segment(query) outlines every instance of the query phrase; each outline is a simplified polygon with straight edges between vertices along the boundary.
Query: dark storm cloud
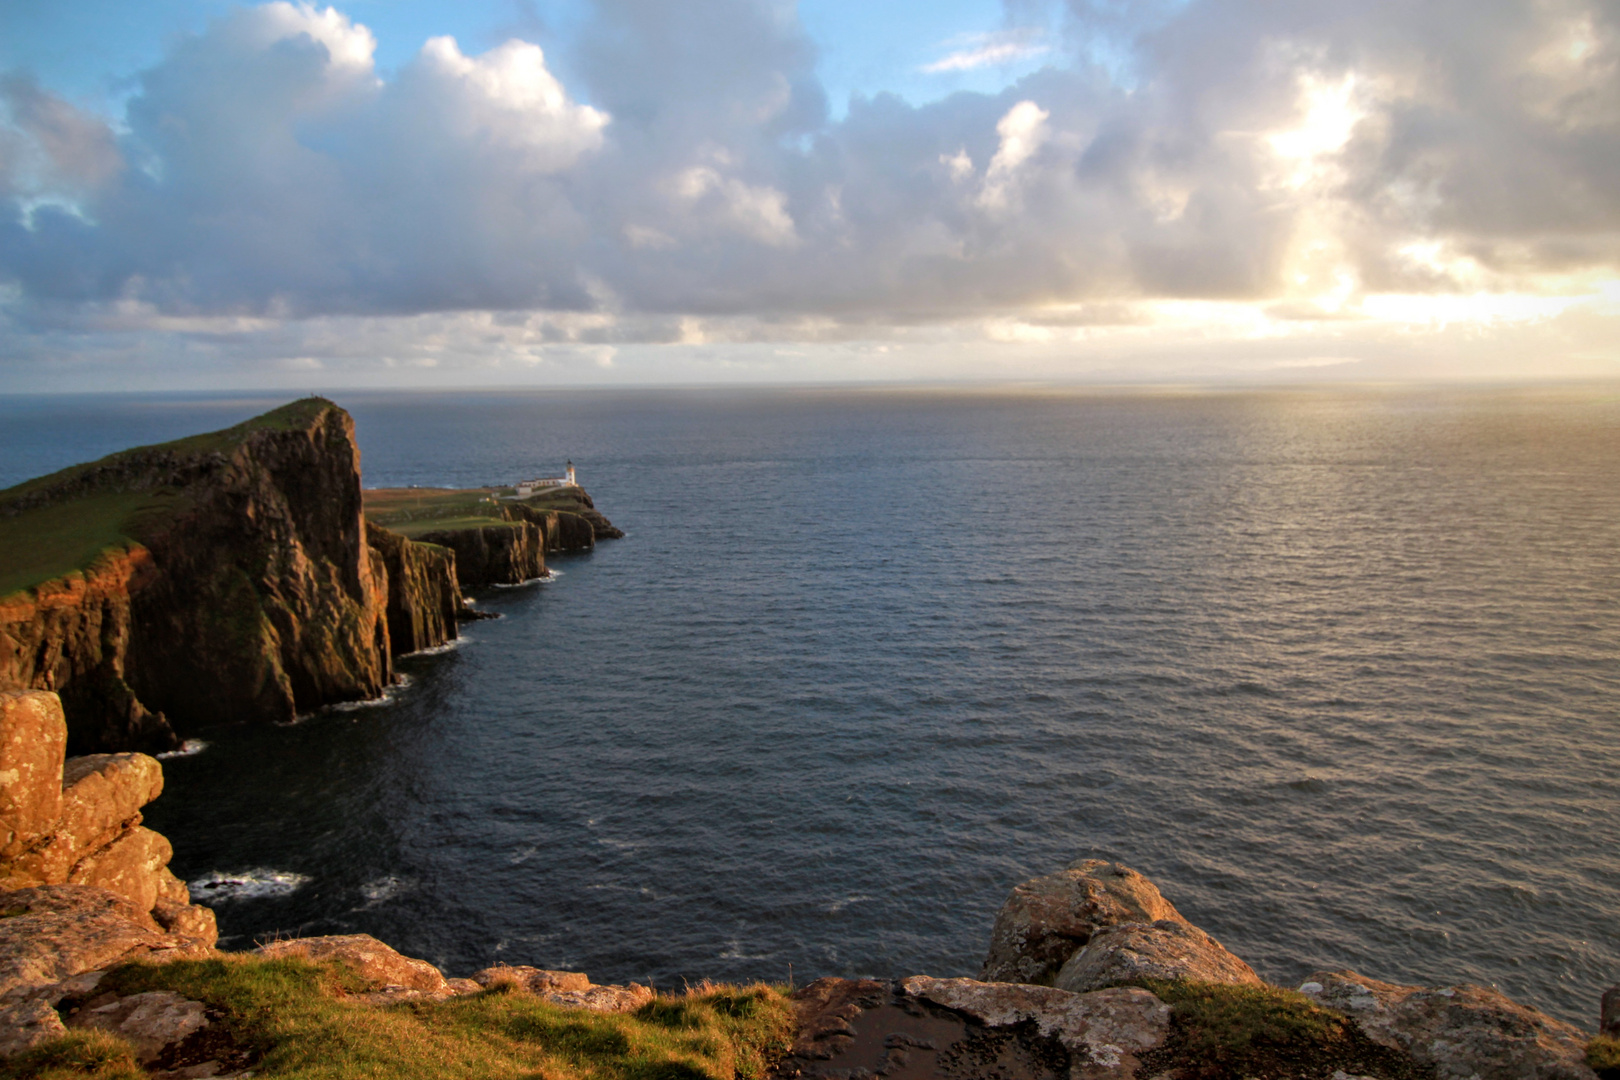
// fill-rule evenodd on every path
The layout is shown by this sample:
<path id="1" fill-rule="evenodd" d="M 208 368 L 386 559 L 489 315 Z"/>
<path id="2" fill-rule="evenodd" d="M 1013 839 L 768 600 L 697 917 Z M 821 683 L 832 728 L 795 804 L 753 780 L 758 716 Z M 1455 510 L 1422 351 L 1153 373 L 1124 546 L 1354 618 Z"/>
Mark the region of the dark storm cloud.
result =
<path id="1" fill-rule="evenodd" d="M 516 40 L 475 58 L 440 38 L 386 83 L 371 66 L 369 34 L 334 12 L 278 4 L 237 12 L 177 46 L 141 80 L 119 131 L 16 77 L 1 83 L 0 180 L 16 208 L 0 228 L 0 274 L 11 282 L 13 327 L 66 310 L 93 321 L 119 311 L 173 316 L 383 314 L 473 310 L 591 311 L 642 324 L 629 336 L 665 340 L 676 314 L 906 323 L 1021 311 L 1033 305 L 1162 298 L 1261 299 L 1283 311 L 1347 273 L 1358 290 L 1537 289 L 1540 274 L 1613 270 L 1620 261 L 1620 14 L 1600 0 L 1387 2 L 1196 0 L 1187 4 L 1070 2 L 1067 58 L 996 95 L 964 93 L 917 108 L 889 95 L 854 100 L 845 119 L 830 123 L 812 48 L 789 5 L 769 0 L 600 0 L 572 65 L 582 85 L 560 86 L 534 46 Z"/>

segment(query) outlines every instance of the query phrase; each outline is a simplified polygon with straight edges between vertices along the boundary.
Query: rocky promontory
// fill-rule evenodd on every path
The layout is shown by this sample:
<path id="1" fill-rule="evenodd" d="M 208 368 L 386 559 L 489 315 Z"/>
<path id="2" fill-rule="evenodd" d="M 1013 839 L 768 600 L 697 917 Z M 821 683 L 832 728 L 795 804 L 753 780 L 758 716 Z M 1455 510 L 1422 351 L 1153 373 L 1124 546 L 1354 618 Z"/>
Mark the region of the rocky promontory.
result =
<path id="1" fill-rule="evenodd" d="M 185 736 L 219 722 L 286 722 L 324 705 L 377 697 L 394 679 L 392 658 L 454 640 L 458 620 L 469 616 L 462 587 L 542 577 L 547 550 L 576 550 L 615 532 L 580 489 L 568 493 L 569 506 L 550 508 L 515 503 L 499 506 L 501 537 L 486 537 L 491 521 L 445 522 L 428 537 L 406 536 L 366 517 L 353 419 L 330 401 L 310 397 L 223 431 L 119 453 L 0 492 L 0 530 L 7 542 L 0 554 L 0 690 L 47 689 L 60 694 L 67 717 L 69 748 L 73 753 L 175 750 Z"/>

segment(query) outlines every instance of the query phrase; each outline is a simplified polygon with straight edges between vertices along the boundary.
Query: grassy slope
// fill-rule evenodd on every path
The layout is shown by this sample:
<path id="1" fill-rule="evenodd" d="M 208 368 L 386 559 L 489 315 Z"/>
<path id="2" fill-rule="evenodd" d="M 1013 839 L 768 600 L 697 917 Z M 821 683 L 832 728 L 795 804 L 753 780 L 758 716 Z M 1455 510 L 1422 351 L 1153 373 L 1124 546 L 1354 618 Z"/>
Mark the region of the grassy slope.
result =
<path id="1" fill-rule="evenodd" d="M 684 996 L 660 997 L 632 1014 L 599 1014 L 558 1008 L 520 991 L 500 989 L 440 1002 L 410 1002 L 377 1007 L 342 996 L 350 978 L 340 966 L 239 956 L 161 965 L 130 965 L 108 974 L 111 986 L 122 994 L 165 988 L 223 1010 L 230 1041 L 256 1058 L 255 1076 L 324 1080 L 385 1076 L 391 1080 L 485 1080 L 542 1076 L 548 1080 L 690 1080 L 764 1076 L 771 1061 L 785 1052 L 793 1036 L 792 1010 L 784 996 L 768 986 L 711 988 Z M 100 1033 L 74 1032 L 0 1064 L 0 1080 L 83 1080 L 133 1080 L 142 1076 L 125 1043 Z"/>
<path id="2" fill-rule="evenodd" d="M 249 433 L 260 430 L 296 430 L 307 427 L 330 402 L 313 398 L 294 402 L 225 430 L 114 454 L 97 461 L 71 467 L 0 492 L 0 597 L 86 568 L 104 551 L 123 548 L 140 534 L 140 525 L 155 516 L 164 516 L 179 505 L 173 491 L 126 492 L 97 492 L 8 516 L 4 506 L 20 498 L 69 483 L 94 468 L 114 464 L 135 454 L 157 450 L 181 454 L 229 453 Z"/>
<path id="3" fill-rule="evenodd" d="M 395 488 L 391 489 L 368 489 L 363 493 L 365 513 L 368 520 L 411 538 L 430 532 L 504 525 L 503 506 L 512 504 L 509 499 L 491 503 L 491 497 L 509 496 L 513 488 L 444 489 L 440 488 Z M 523 505 L 533 509 L 575 512 L 582 506 L 575 496 L 551 491 L 523 500 Z"/>

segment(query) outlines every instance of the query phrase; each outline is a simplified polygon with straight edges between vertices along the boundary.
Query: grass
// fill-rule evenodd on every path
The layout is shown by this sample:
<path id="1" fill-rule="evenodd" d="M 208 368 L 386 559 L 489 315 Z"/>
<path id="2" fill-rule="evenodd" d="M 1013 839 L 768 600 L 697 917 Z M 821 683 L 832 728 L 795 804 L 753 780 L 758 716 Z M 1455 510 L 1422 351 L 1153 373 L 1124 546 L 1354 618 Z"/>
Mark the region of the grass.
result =
<path id="1" fill-rule="evenodd" d="M 1586 1050 L 1586 1063 L 1597 1072 L 1601 1080 L 1620 1080 L 1620 1038 L 1605 1036 L 1598 1036 L 1589 1043 Z"/>
<path id="2" fill-rule="evenodd" d="M 464 489 L 404 488 L 400 489 L 370 489 L 363 492 L 364 512 L 369 520 L 408 537 L 439 530 L 483 527 L 504 522 L 503 507 L 488 500 L 498 489 Z"/>
<path id="3" fill-rule="evenodd" d="M 551 1080 L 725 1080 L 762 1077 L 792 1042 L 794 1025 L 789 1001 L 774 987 L 701 987 L 683 996 L 659 997 L 631 1014 L 601 1014 L 558 1008 L 510 986 L 440 1002 L 415 1001 L 377 1007 L 344 995 L 359 988 L 341 965 L 238 956 L 158 965 L 127 965 L 110 973 L 102 987 L 122 994 L 170 989 L 224 1012 L 221 1035 L 256 1060 L 255 1076 L 324 1080 L 388 1077 L 392 1080 L 501 1080 L 518 1077 Z M 44 1080 L 117 1080 L 142 1075 L 118 1040 L 74 1034 L 45 1044 L 0 1065 L 0 1080 L 40 1077 Z"/>
<path id="4" fill-rule="evenodd" d="M 1267 986 L 1246 986 L 1178 980 L 1143 980 L 1138 984 L 1151 991 L 1172 1007 L 1172 1031 L 1165 1047 L 1153 1054 L 1175 1064 L 1183 1080 L 1223 1080 L 1232 1076 L 1267 1080 L 1284 1077 L 1330 1077 L 1337 1071 L 1402 1080 L 1417 1080 L 1430 1074 L 1405 1057 L 1372 1042 L 1347 1019 L 1322 1007 L 1296 991 Z"/>
<path id="5" fill-rule="evenodd" d="M 225 430 L 121 452 L 93 462 L 79 465 L 0 491 L 0 597 L 89 568 L 101 554 L 139 540 L 143 525 L 150 525 L 177 509 L 183 496 L 168 490 L 91 492 L 10 515 L 3 512 L 7 503 L 69 484 L 92 469 L 155 450 L 198 455 L 229 451 L 255 430 L 296 430 L 307 427 L 331 403 L 317 397 L 294 402 Z"/>
<path id="6" fill-rule="evenodd" d="M 445 489 L 441 488 L 395 488 L 391 489 L 368 489 L 363 492 L 364 511 L 368 520 L 410 538 L 432 532 L 483 527 L 506 523 L 509 508 L 519 503 L 509 498 L 512 488 Z M 555 510 L 575 513 L 584 505 L 571 489 L 556 489 L 521 500 L 521 506 L 540 511 Z"/>

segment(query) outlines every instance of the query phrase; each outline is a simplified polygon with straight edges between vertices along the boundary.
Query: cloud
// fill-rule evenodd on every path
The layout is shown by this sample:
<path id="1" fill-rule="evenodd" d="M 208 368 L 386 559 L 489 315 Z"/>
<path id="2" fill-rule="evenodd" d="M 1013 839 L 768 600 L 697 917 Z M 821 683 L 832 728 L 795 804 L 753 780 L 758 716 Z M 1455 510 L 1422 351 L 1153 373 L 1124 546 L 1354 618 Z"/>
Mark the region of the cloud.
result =
<path id="1" fill-rule="evenodd" d="M 186 39 L 137 79 L 124 117 L 98 118 L 18 75 L 0 82 L 0 312 L 11 355 L 40 355 L 34 344 L 138 333 L 196 335 L 223 349 L 282 333 L 265 327 L 444 323 L 443 370 L 474 363 L 478 341 L 544 366 L 555 350 L 614 346 L 613 371 L 634 369 L 630 349 L 652 343 L 876 339 L 929 326 L 960 339 L 1056 348 L 1120 315 L 1121 333 L 1180 332 L 1179 303 L 1209 314 L 1248 304 L 1243 319 L 1214 319 L 1212 333 L 1296 335 L 1299 327 L 1501 325 L 1575 318 L 1576 307 L 1620 270 L 1620 12 L 1602 0 L 1365 0 L 1188 0 L 1170 3 L 1069 0 L 1060 34 L 975 38 L 932 66 L 943 72 L 1045 48 L 1046 65 L 997 93 L 961 93 L 915 106 L 890 95 L 860 97 L 834 122 L 815 74 L 816 49 L 780 0 L 597 0 L 559 79 L 541 45 L 517 38 L 475 55 L 450 38 L 431 38 L 395 73 L 377 71 L 373 34 L 340 10 L 284 2 L 235 11 Z M 391 334 L 367 330 L 382 355 L 407 356 Z M 300 338 L 276 355 L 332 357 Z M 1431 297 L 1439 322 L 1410 317 Z M 1340 356 L 1328 340 L 1306 355 Z"/>
<path id="2" fill-rule="evenodd" d="M 1032 59 L 1050 52 L 1050 46 L 1034 41 L 1029 31 L 1010 31 L 993 34 L 976 34 L 969 37 L 969 47 L 955 50 L 938 60 L 923 66 L 922 72 L 933 74 L 968 71 L 988 66 L 1009 64 Z"/>

